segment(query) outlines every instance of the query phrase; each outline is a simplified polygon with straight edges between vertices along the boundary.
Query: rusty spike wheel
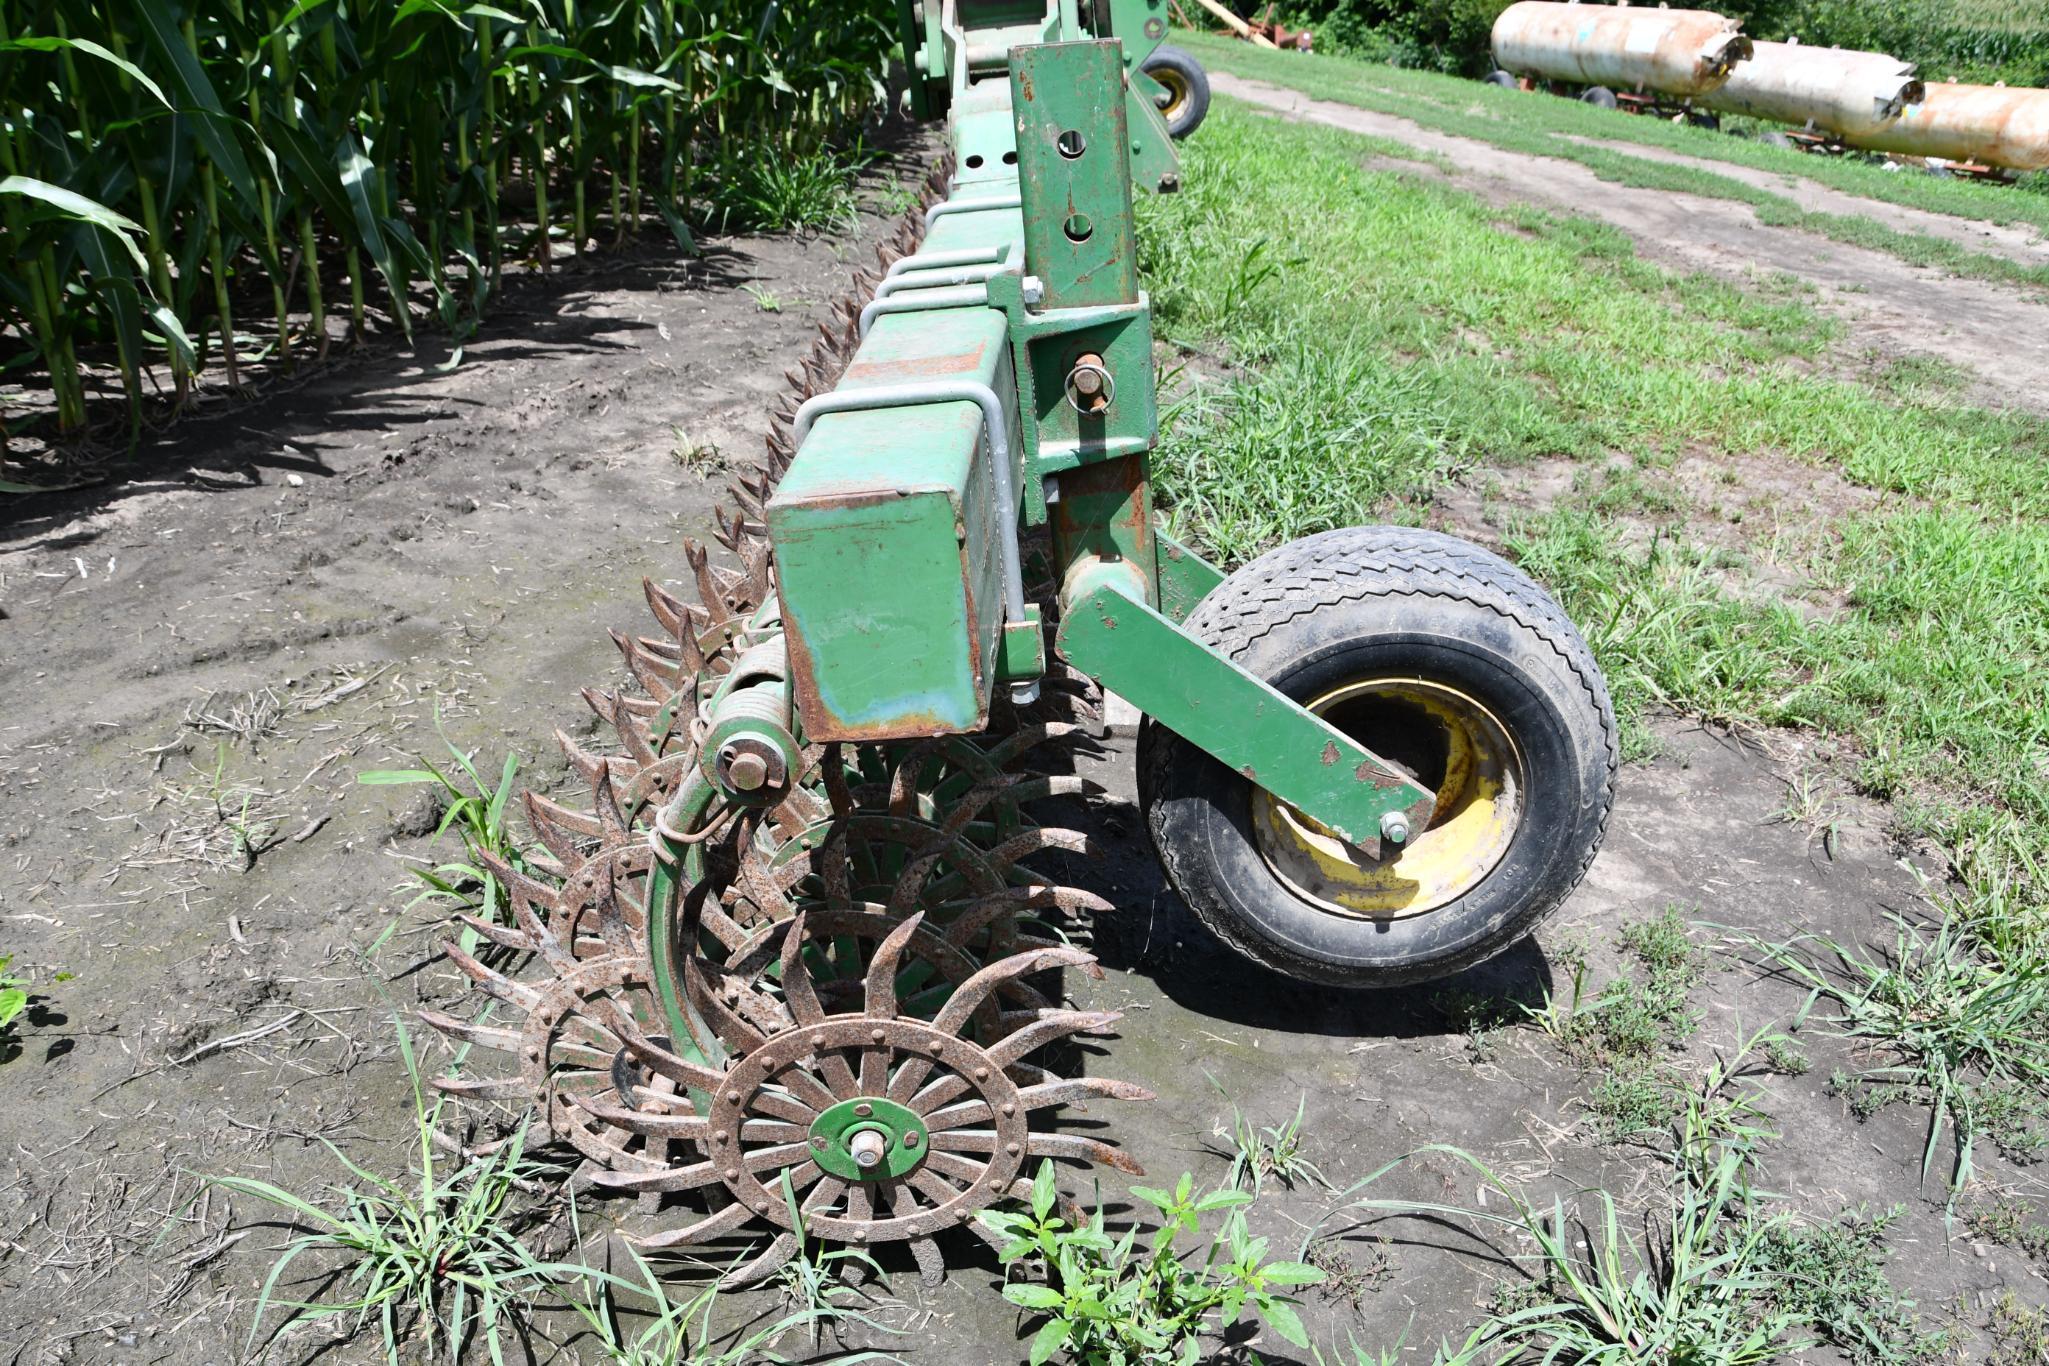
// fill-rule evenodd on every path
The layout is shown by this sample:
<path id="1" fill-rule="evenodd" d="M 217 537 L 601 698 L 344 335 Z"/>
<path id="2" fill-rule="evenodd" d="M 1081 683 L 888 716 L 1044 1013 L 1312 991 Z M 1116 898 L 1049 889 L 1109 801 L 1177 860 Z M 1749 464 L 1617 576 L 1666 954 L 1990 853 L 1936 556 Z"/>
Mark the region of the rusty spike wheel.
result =
<path id="1" fill-rule="evenodd" d="M 926 1281 L 938 1281 L 945 1265 L 934 1235 L 957 1226 L 988 1236 L 973 1216 L 997 1200 L 1028 1195 L 1027 1161 L 1050 1157 L 1100 1163 L 1142 1176 L 1138 1165 L 1109 1142 L 1034 1128 L 1051 1111 L 1095 1099 L 1150 1100 L 1151 1092 L 1126 1082 L 1058 1076 L 1043 1065 L 1043 1050 L 1069 1036 L 1108 1029 L 1118 1014 L 1045 1007 L 995 1011 L 993 1027 L 987 1023 L 1005 985 L 1038 972 L 1086 964 L 1089 955 L 1066 947 L 1026 951 L 984 966 L 959 983 L 929 1020 L 907 1014 L 897 986 L 920 926 L 917 916 L 901 922 L 874 948 L 856 1003 L 816 982 L 804 948 L 813 934 L 834 934 L 842 927 L 799 914 L 783 927 L 775 981 L 758 984 L 781 1003 L 784 1026 L 764 1031 L 724 1009 L 707 1012 L 732 1061 L 696 1098 L 635 1087 L 631 1110 L 593 1094 L 578 1101 L 606 1126 L 640 1134 L 649 1142 L 686 1135 L 701 1143 L 705 1158 L 663 1170 L 614 1170 L 597 1176 L 600 1185 L 629 1192 L 699 1192 L 716 1185 L 728 1202 L 684 1228 L 638 1241 L 662 1248 L 759 1223 L 774 1231 L 766 1249 L 727 1277 L 732 1285 L 758 1281 L 795 1255 L 801 1235 L 861 1248 L 906 1241 Z M 700 1071 L 651 1040 L 631 1042 L 650 1074 L 681 1082 Z M 857 1008 L 828 1011 L 827 1001 Z"/>

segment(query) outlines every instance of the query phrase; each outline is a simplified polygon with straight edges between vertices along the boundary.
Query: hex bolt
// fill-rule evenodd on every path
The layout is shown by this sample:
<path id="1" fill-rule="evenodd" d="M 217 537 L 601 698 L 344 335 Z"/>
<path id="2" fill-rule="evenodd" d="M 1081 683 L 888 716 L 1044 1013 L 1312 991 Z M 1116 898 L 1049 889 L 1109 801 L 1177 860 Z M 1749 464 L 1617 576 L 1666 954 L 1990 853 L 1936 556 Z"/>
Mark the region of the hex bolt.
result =
<path id="1" fill-rule="evenodd" d="M 903 1139 L 903 1145 L 908 1148 L 916 1148 L 921 1141 L 921 1135 L 919 1131 L 912 1129 L 905 1132 Z"/>
<path id="2" fill-rule="evenodd" d="M 1020 291 L 1021 301 L 1028 305 L 1038 305 L 1044 297 L 1044 286 L 1040 277 L 1027 275 L 1021 280 Z"/>
<path id="3" fill-rule="evenodd" d="M 848 1142 L 848 1148 L 857 1166 L 865 1170 L 877 1166 L 886 1154 L 887 1141 L 884 1135 L 872 1129 L 866 1129 L 855 1133 Z"/>
<path id="4" fill-rule="evenodd" d="M 1404 844 L 1408 841 L 1411 831 L 1406 813 L 1393 811 L 1385 814 L 1381 821 L 1381 834 L 1384 839 L 1397 844 Z"/>
<path id="5" fill-rule="evenodd" d="M 854 1108 L 854 1112 L 858 1117 L 865 1118 L 870 1117 L 873 1112 L 872 1105 L 865 1102 L 857 1104 Z"/>

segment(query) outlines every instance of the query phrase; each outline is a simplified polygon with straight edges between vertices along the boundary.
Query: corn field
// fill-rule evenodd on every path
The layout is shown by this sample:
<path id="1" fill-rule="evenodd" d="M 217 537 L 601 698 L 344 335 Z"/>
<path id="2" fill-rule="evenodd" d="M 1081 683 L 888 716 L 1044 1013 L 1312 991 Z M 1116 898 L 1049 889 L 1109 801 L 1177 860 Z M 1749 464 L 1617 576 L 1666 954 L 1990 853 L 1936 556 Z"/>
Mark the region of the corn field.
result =
<path id="1" fill-rule="evenodd" d="M 559 257 L 663 223 L 686 251 L 725 186 L 761 183 L 825 161 L 887 100 L 885 77 L 895 46 L 893 0 L 746 0 L 744 7 L 680 0 L 7 0 L 0 8 L 0 251 L 14 266 L 0 283 L 0 334 L 10 407 L 39 387 L 60 433 L 85 428 L 90 399 L 124 397 L 132 431 L 158 396 L 182 404 L 199 372 L 213 364 L 232 390 L 254 361 L 286 365 L 327 352 L 330 318 L 359 337 L 373 308 L 408 333 L 425 318 L 463 338 L 483 313 L 507 265 L 546 270 Z"/>

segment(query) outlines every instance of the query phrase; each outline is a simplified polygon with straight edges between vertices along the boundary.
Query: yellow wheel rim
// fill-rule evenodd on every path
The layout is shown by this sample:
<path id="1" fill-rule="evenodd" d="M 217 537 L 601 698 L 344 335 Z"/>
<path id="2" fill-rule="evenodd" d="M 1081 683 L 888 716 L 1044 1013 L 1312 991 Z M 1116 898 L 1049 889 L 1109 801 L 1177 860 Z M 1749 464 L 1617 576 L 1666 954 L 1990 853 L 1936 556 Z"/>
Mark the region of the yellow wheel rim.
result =
<path id="1" fill-rule="evenodd" d="M 1165 99 L 1157 104 L 1162 117 L 1170 122 L 1178 115 L 1188 101 L 1189 87 L 1182 74 L 1172 68 L 1162 67 L 1145 72 L 1165 90 Z"/>
<path id="2" fill-rule="evenodd" d="M 1436 806 L 1429 826 L 1403 846 L 1386 845 L 1378 862 L 1264 790 L 1255 790 L 1252 811 L 1255 840 L 1271 871 L 1299 897 L 1335 914 L 1387 920 L 1424 914 L 1450 903 L 1484 879 L 1503 858 L 1521 822 L 1525 786 L 1522 759 L 1508 732 L 1484 705 L 1456 688 L 1417 679 L 1376 679 L 1340 687 L 1307 703 L 1310 710 L 1436 790 Z"/>

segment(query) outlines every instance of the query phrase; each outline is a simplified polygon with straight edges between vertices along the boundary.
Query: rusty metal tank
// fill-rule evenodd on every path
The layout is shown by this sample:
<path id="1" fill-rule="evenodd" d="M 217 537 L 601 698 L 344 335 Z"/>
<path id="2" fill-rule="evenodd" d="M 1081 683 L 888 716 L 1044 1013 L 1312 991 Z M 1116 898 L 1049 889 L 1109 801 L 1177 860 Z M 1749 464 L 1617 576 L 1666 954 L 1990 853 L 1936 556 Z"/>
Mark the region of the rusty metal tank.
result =
<path id="1" fill-rule="evenodd" d="M 2019 171 L 2049 170 L 2049 89 L 1929 83 L 1922 101 L 1908 105 L 1897 120 L 1867 134 L 1844 137 L 1846 141 L 1863 148 L 1961 162 L 1972 162 Z"/>
<path id="2" fill-rule="evenodd" d="M 1721 85 L 1751 52 L 1751 41 L 1741 33 L 1739 21 L 1707 11 L 1521 0 L 1501 13 L 1491 33 L 1496 64 L 1511 73 L 1551 80 L 1631 90 L 1641 88 L 1681 97 L 1698 97 Z"/>
<path id="3" fill-rule="evenodd" d="M 1906 107 L 1923 98 L 1925 89 L 1911 65 L 1885 54 L 1772 42 L 1756 42 L 1750 57 L 1737 66 L 1723 85 L 1695 99 L 1700 107 L 1798 126 L 1809 124 L 1847 139 L 1876 136 L 1901 117 Z"/>

